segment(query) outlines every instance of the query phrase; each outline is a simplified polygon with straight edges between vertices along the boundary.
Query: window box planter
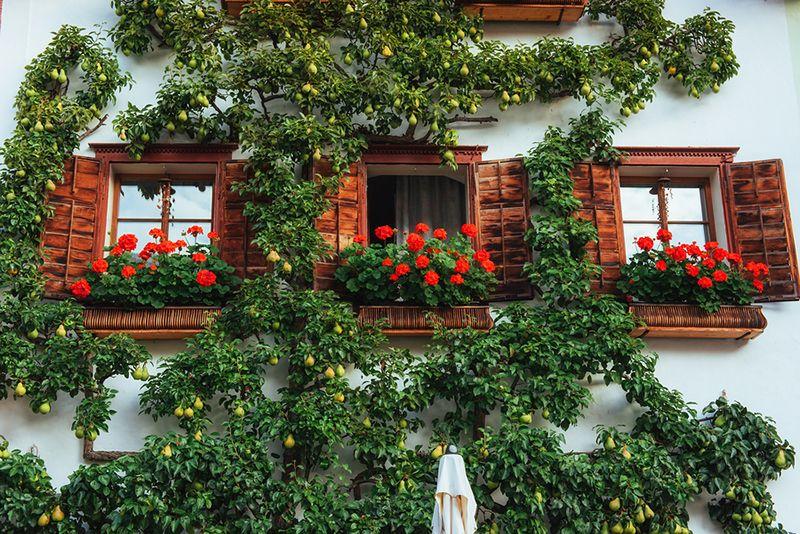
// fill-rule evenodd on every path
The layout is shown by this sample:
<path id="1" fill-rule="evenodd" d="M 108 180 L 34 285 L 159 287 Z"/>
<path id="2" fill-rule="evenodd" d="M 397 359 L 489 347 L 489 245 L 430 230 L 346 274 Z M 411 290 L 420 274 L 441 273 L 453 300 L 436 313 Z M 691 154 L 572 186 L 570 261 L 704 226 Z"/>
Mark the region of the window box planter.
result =
<path id="1" fill-rule="evenodd" d="M 387 321 L 388 325 L 381 331 L 388 335 L 417 336 L 430 336 L 434 331 L 433 321 L 427 318 L 429 313 L 440 319 L 444 327 L 453 329 L 470 327 L 480 330 L 489 330 L 494 323 L 490 313 L 489 306 L 479 306 L 429 307 L 406 305 L 381 305 L 379 306 L 362 306 L 358 308 L 359 321 L 363 324 L 376 324 L 382 321 Z"/>
<path id="2" fill-rule="evenodd" d="M 221 308 L 216 307 L 167 307 L 160 309 L 133 309 L 114 307 L 86 307 L 83 312 L 85 327 L 97 335 L 106 336 L 115 333 L 125 333 L 136 339 L 181 339 L 192 336 L 202 331 L 209 318 L 218 314 Z"/>
<path id="3" fill-rule="evenodd" d="M 505 0 L 493 1 L 471 0 L 458 0 L 459 4 L 463 6 L 465 11 L 472 14 L 480 15 L 487 21 L 514 21 L 537 22 L 576 22 L 581 18 L 588 0 Z"/>
<path id="4" fill-rule="evenodd" d="M 760 306 L 722 306 L 716 313 L 705 314 L 698 306 L 686 304 L 655 304 L 637 303 L 630 306 L 630 311 L 646 324 L 631 332 L 634 337 L 668 338 L 696 338 L 746 340 L 753 339 L 762 333 L 768 324 Z"/>

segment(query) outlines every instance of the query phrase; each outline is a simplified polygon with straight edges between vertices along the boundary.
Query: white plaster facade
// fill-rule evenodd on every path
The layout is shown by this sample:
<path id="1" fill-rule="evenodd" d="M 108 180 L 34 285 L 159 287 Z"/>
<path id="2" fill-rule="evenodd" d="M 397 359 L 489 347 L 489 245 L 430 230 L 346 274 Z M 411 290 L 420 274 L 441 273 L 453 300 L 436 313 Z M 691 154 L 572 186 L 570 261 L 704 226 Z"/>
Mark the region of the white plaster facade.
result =
<path id="1" fill-rule="evenodd" d="M 800 39 L 798 8 L 794 0 L 668 0 L 666 15 L 676 21 L 700 12 L 706 4 L 735 22 L 734 48 L 741 66 L 740 74 L 724 86 L 720 94 L 692 100 L 674 83 L 661 83 L 656 101 L 632 118 L 615 140 L 620 146 L 740 146 L 737 162 L 781 157 L 785 165 L 793 221 L 800 220 L 800 72 L 796 72 Z M 660 357 L 656 373 L 666 386 L 678 389 L 700 408 L 723 392 L 753 410 L 773 417 L 782 436 L 800 447 L 800 388 L 796 383 L 800 378 L 800 303 L 778 303 L 764 306 L 769 325 L 765 333 L 751 342 L 699 340 L 657 340 L 648 344 Z M 8 137 L 14 120 L 11 105 L 26 64 L 48 44 L 50 34 L 64 24 L 108 29 L 116 18 L 107 0 L 5 0 L 0 29 L 0 139 Z M 48 416 L 33 415 L 26 402 L 0 402 L 0 432 L 10 440 L 12 448 L 37 448 L 57 486 L 66 482 L 69 474 L 81 463 L 82 444 L 71 435 L 70 425 L 76 402 L 62 396 Z M 525 152 L 540 138 L 548 125 L 564 125 L 579 109 L 574 101 L 547 105 L 535 104 L 500 116 L 500 124 L 461 129 L 461 143 L 489 145 L 484 159 L 511 157 Z M 110 385 L 120 391 L 113 405 L 118 412 L 110 424 L 110 434 L 102 434 L 94 446 L 99 450 L 140 448 L 143 436 L 167 430 L 172 422 L 153 423 L 151 418 L 138 415 L 137 389 L 141 383 L 130 380 L 112 380 Z M 581 451 L 593 445 L 595 424 L 631 424 L 638 408 L 627 403 L 620 389 L 597 382 L 591 388 L 596 401 L 585 413 L 585 419 L 567 432 L 567 446 Z M 612 28 L 608 23 L 592 23 L 585 18 L 576 25 L 508 23 L 487 25 L 487 36 L 511 43 L 533 41 L 544 34 L 557 34 L 583 43 L 600 42 Z M 122 66 L 133 74 L 135 86 L 119 95 L 117 106 L 109 110 L 112 117 L 130 101 L 141 106 L 150 102 L 162 77 L 166 56 L 155 53 L 143 59 L 121 58 Z M 780 520 L 789 531 L 800 531 L 800 470 L 794 468 L 770 485 Z M 691 506 L 693 532 L 718 532 L 700 501 Z M 156 359 L 179 351 L 182 342 L 146 342 Z M 118 142 L 108 126 L 86 140 L 80 150 L 88 156 L 88 142 Z M 424 341 L 396 339 L 395 343 L 422 352 Z M 269 384 L 277 386 L 278 378 L 268 377 Z"/>

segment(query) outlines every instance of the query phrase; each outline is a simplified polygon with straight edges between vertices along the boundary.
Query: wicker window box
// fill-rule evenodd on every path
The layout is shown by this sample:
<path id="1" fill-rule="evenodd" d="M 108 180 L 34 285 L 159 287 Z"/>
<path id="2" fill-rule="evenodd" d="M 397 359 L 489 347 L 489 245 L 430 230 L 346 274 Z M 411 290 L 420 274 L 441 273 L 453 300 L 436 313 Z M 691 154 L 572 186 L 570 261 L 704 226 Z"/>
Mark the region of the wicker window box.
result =
<path id="1" fill-rule="evenodd" d="M 132 309 L 113 307 L 86 307 L 83 312 L 85 327 L 97 335 L 106 336 L 115 333 L 125 333 L 136 339 L 181 339 L 192 336 L 200 332 L 211 317 L 219 313 L 220 307 L 167 307 L 160 309 Z"/>
<path id="2" fill-rule="evenodd" d="M 697 305 L 679 304 L 655 304 L 637 303 L 630 306 L 630 311 L 646 324 L 631 332 L 634 337 L 666 338 L 696 338 L 746 340 L 753 339 L 762 333 L 768 324 L 760 306 L 722 306 L 719 311 L 707 315 Z"/>
<path id="3" fill-rule="evenodd" d="M 505 21 L 550 22 L 555 23 L 566 22 L 576 22 L 581 18 L 588 0 L 502 0 L 493 2 L 476 0 L 459 0 L 458 2 L 469 13 L 482 16 L 486 21 Z M 223 0 L 223 6 L 233 17 L 239 17 L 243 8 L 251 0 Z M 291 4 L 293 0 L 272 0 L 276 4 Z"/>
<path id="4" fill-rule="evenodd" d="M 459 4 L 469 13 L 480 15 L 487 21 L 512 21 L 560 23 L 565 22 L 576 22 L 581 18 L 588 0 L 504 0 L 494 1 L 472 0 L 458 0 Z"/>
<path id="5" fill-rule="evenodd" d="M 383 305 L 379 306 L 359 306 L 358 311 L 360 324 L 377 324 L 382 321 L 388 323 L 381 331 L 388 335 L 411 336 L 428 336 L 434 333 L 434 321 L 440 321 L 443 327 L 453 329 L 471 327 L 478 330 L 489 330 L 494 323 L 490 313 L 489 306 L 479 306 L 429 307 L 405 305 Z"/>

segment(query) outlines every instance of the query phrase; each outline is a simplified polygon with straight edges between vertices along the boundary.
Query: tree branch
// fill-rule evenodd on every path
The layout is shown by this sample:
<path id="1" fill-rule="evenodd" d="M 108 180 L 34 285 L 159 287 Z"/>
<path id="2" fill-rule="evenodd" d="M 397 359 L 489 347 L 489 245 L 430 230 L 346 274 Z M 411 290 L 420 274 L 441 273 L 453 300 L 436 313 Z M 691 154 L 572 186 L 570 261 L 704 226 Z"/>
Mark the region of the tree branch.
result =
<path id="1" fill-rule="evenodd" d="M 78 141 L 82 141 L 94 133 L 103 126 L 108 118 L 108 114 L 105 114 L 93 128 L 87 130 L 82 134 L 78 137 Z"/>
<path id="2" fill-rule="evenodd" d="M 459 122 L 464 123 L 477 123 L 481 124 L 486 123 L 494 123 L 498 122 L 498 118 L 491 116 L 479 117 L 459 116 L 455 116 L 447 121 L 448 124 Z"/>

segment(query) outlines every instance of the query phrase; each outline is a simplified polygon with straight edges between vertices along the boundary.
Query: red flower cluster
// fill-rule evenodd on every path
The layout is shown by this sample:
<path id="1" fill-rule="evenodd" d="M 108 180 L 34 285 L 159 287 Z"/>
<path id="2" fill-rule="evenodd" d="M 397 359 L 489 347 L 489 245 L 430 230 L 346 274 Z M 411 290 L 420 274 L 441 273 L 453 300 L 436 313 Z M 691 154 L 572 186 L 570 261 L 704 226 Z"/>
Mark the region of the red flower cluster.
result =
<path id="1" fill-rule="evenodd" d="M 442 241 L 447 239 L 447 232 L 442 228 L 438 228 L 434 230 L 433 235 L 434 238 Z"/>
<path id="2" fill-rule="evenodd" d="M 375 236 L 380 240 L 384 241 L 390 238 L 394 235 L 394 229 L 387 225 L 379 227 L 375 229 Z"/>
<path id="3" fill-rule="evenodd" d="M 420 222 L 415 227 L 414 232 L 419 234 L 423 234 L 429 232 L 430 228 L 427 224 Z"/>
<path id="4" fill-rule="evenodd" d="M 361 244 L 359 245 L 365 246 L 367 242 L 367 240 L 366 236 L 359 234 L 358 234 L 353 239 L 354 243 Z"/>
<path id="5" fill-rule="evenodd" d="M 137 270 L 133 267 L 129 265 L 125 265 L 121 270 L 121 276 L 126 279 L 128 279 L 135 275 L 136 271 Z"/>
<path id="6" fill-rule="evenodd" d="M 96 273 L 101 274 L 107 272 L 109 266 L 107 261 L 103 259 L 96 259 L 92 264 L 92 271 Z"/>
<path id="7" fill-rule="evenodd" d="M 199 235 L 203 234 L 204 232 L 203 228 L 197 225 L 193 225 L 186 230 L 186 233 L 196 238 Z"/>
<path id="8" fill-rule="evenodd" d="M 425 240 L 419 234 L 415 233 L 410 233 L 406 239 L 406 243 L 410 251 L 415 252 L 421 251 L 425 244 Z"/>
<path id="9" fill-rule="evenodd" d="M 425 255 L 421 255 L 416 258 L 415 264 L 417 268 L 422 269 L 426 268 L 428 267 L 430 263 L 430 259 L 426 256 Z"/>
<path id="10" fill-rule="evenodd" d="M 192 256 L 192 260 L 197 263 L 201 263 L 207 261 L 207 257 L 205 254 L 201 253 L 197 252 L 199 253 L 194 253 Z"/>
<path id="11" fill-rule="evenodd" d="M 476 225 L 470 223 L 466 223 L 461 226 L 461 233 L 471 238 L 475 238 L 478 234 L 478 230 Z"/>
<path id="12" fill-rule="evenodd" d="M 124 251 L 134 251 L 138 244 L 138 239 L 135 235 L 131 234 L 124 234 L 117 239 L 117 245 Z"/>
<path id="13" fill-rule="evenodd" d="M 79 299 L 83 299 L 88 298 L 91 293 L 91 287 L 89 283 L 84 279 L 80 279 L 71 285 L 70 290 L 72 294 Z"/>
<path id="14" fill-rule="evenodd" d="M 424 276 L 424 280 L 426 284 L 430 286 L 436 286 L 439 282 L 439 275 L 434 271 L 427 271 Z"/>
<path id="15" fill-rule="evenodd" d="M 638 238 L 637 242 L 637 246 L 641 249 L 645 251 L 649 251 L 654 247 L 654 242 L 652 238 L 646 236 Z"/>
<path id="16" fill-rule="evenodd" d="M 658 240 L 664 243 L 671 241 L 672 237 L 672 233 L 668 230 L 663 228 L 660 228 L 657 232 L 656 237 Z"/>
<path id="17" fill-rule="evenodd" d="M 197 274 L 196 278 L 196 282 L 200 285 L 204 287 L 208 287 L 214 285 L 216 282 L 216 277 L 215 273 L 209 270 L 205 269 L 201 269 Z"/>

